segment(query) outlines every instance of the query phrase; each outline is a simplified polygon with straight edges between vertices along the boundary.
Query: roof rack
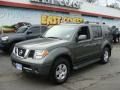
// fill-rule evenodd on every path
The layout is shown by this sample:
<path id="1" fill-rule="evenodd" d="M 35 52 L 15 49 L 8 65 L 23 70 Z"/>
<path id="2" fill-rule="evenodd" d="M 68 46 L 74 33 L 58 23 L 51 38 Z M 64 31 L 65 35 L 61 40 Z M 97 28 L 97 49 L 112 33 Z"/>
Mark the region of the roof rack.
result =
<path id="1" fill-rule="evenodd" d="M 83 23 L 88 24 L 100 24 L 100 22 L 94 22 L 86 21 Z M 105 22 L 101 23 L 104 24 L 105 24 Z"/>
<path id="2" fill-rule="evenodd" d="M 71 22 L 63 22 L 59 24 L 81 24 L 83 23 L 79 23 Z"/>
<path id="3" fill-rule="evenodd" d="M 99 22 L 94 22 L 86 21 L 83 23 L 88 24 L 99 24 Z"/>
<path id="4" fill-rule="evenodd" d="M 105 24 L 105 22 L 101 23 L 99 22 L 95 22 L 85 21 L 84 23 L 80 23 L 68 22 L 63 22 L 59 24 Z"/>

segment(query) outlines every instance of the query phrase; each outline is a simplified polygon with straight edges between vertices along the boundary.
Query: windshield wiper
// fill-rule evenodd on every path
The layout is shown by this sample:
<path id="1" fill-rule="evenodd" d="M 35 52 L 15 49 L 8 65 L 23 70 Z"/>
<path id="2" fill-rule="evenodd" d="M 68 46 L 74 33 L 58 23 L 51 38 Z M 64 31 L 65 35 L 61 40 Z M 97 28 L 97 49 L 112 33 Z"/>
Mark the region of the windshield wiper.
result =
<path id="1" fill-rule="evenodd" d="M 45 37 L 47 38 L 51 38 L 58 39 L 62 39 L 58 37 Z"/>

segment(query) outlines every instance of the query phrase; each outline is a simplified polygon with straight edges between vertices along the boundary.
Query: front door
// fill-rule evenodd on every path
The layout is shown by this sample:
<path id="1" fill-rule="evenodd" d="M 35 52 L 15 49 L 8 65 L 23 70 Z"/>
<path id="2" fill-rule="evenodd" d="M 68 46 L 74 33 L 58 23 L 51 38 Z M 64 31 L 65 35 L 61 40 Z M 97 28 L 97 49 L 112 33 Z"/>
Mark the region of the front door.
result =
<path id="1" fill-rule="evenodd" d="M 26 39 L 33 39 L 38 37 L 41 36 L 40 31 L 40 27 L 34 27 L 30 28 L 27 32 L 26 37 Z"/>
<path id="2" fill-rule="evenodd" d="M 91 54 L 93 46 L 91 45 L 92 43 L 91 35 L 89 29 L 89 27 L 88 26 L 84 26 L 82 27 L 81 27 L 77 34 L 77 38 L 78 37 L 81 35 L 86 35 L 86 39 L 80 40 L 78 40 L 78 41 L 75 45 L 74 49 L 75 53 L 74 52 L 76 59 L 76 64 L 84 63 L 93 59 L 91 59 Z"/>

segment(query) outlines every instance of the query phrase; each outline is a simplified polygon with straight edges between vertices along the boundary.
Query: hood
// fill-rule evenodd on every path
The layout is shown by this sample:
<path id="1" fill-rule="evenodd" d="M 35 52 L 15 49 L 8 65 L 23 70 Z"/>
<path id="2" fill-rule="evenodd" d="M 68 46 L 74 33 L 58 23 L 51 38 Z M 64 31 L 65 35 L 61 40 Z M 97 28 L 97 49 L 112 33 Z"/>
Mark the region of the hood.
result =
<path id="1" fill-rule="evenodd" d="M 65 43 L 69 41 L 65 40 L 55 39 L 49 38 L 36 38 L 38 39 L 34 39 L 21 42 L 15 45 L 18 47 L 21 47 L 27 49 L 34 49 L 32 50 L 37 49 L 45 49 L 52 46 L 64 44 Z"/>

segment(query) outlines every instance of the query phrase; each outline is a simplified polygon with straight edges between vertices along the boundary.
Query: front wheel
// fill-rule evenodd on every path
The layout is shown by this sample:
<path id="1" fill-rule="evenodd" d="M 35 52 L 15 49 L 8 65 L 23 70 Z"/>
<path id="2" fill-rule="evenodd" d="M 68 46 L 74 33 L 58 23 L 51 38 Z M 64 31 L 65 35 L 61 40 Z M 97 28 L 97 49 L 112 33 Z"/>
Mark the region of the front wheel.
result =
<path id="1" fill-rule="evenodd" d="M 55 83 L 56 84 L 61 84 L 65 82 L 68 78 L 70 71 L 70 65 L 68 61 L 64 58 L 58 58 L 56 62 L 54 64 L 51 70 L 51 71 L 50 75 L 51 73 L 50 77 L 51 81 Z"/>
<path id="2" fill-rule="evenodd" d="M 105 64 L 109 62 L 110 53 L 110 49 L 106 47 L 105 47 L 102 53 L 101 60 L 99 61 L 103 64 Z"/>

